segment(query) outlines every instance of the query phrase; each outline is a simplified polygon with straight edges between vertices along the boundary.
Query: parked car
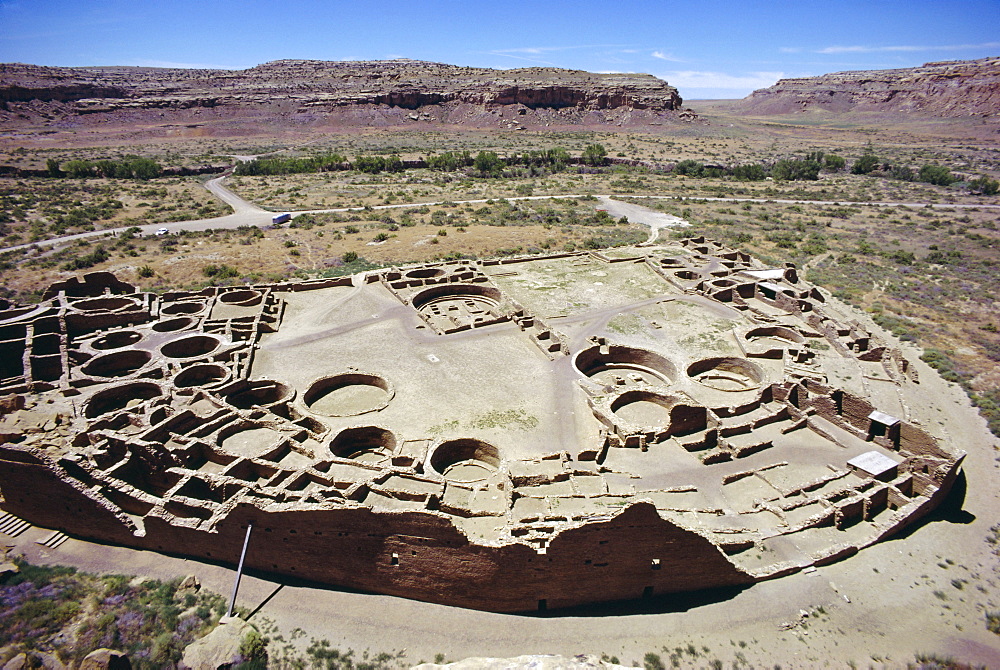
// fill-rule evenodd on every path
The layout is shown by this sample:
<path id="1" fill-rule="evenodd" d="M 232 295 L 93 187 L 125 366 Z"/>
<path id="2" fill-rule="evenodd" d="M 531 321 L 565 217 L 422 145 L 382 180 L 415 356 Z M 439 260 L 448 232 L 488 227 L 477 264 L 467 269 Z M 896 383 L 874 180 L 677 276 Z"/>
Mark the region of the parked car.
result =
<path id="1" fill-rule="evenodd" d="M 155 235 L 160 236 L 169 234 L 169 232 L 167 228 L 160 228 L 156 230 Z"/>

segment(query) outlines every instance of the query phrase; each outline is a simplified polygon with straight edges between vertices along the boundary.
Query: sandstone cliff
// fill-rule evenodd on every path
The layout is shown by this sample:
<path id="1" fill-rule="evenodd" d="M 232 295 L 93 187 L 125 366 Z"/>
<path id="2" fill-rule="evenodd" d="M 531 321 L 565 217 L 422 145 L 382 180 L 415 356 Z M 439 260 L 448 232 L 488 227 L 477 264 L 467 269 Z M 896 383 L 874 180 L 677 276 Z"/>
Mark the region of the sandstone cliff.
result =
<path id="1" fill-rule="evenodd" d="M 677 90 L 658 78 L 644 74 L 601 74 L 553 68 L 494 70 L 399 59 L 369 62 L 277 61 L 241 71 L 118 67 L 59 68 L 17 64 L 0 64 L 0 122 L 76 120 L 95 115 L 129 121 L 184 110 L 211 111 L 213 117 L 281 117 L 303 122 L 331 119 L 354 125 L 391 125 L 427 121 L 481 126 L 510 125 L 533 125 L 622 122 L 628 114 L 651 122 L 662 116 L 678 116 L 682 101 Z"/>
<path id="2" fill-rule="evenodd" d="M 769 88 L 757 90 L 734 106 L 734 111 L 756 115 L 785 114 L 800 111 L 823 110 L 833 112 L 861 111 L 874 112 L 909 112 L 942 117 L 997 116 L 1000 112 L 1000 57 L 976 60 L 928 63 L 915 68 L 843 72 L 808 78 L 782 79 Z"/>

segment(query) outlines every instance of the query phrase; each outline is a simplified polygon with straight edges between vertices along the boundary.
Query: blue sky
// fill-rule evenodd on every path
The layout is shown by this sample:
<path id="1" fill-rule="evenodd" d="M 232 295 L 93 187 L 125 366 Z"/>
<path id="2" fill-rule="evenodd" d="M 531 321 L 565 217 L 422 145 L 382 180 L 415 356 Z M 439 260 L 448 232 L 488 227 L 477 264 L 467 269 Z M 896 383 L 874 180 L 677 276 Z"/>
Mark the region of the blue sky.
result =
<path id="1" fill-rule="evenodd" d="M 807 76 L 846 70 L 909 67 L 931 61 L 1000 56 L 1000 0 L 838 0 L 786 2 L 691 0 L 578 0 L 572 1 L 454 0 L 326 0 L 201 0 L 0 0 L 0 62 L 23 62 L 46 65 L 142 65 L 241 69 L 276 59 L 367 60 L 401 57 L 480 67 L 507 68 L 545 65 L 602 72 L 648 72 L 676 85 L 684 99 L 741 97 L 782 77 Z"/>

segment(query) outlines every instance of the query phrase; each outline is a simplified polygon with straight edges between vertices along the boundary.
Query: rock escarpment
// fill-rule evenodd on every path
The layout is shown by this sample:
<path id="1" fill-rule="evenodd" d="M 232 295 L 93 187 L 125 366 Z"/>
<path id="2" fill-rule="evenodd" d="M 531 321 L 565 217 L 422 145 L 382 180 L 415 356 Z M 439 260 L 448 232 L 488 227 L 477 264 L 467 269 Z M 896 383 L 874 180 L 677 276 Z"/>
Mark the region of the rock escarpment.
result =
<path id="1" fill-rule="evenodd" d="M 621 121 L 625 113 L 649 120 L 681 110 L 682 101 L 676 89 L 654 76 L 643 74 L 601 74 L 553 68 L 494 70 L 399 59 L 367 62 L 276 61 L 242 71 L 121 67 L 58 68 L 19 64 L 0 64 L 0 119 L 6 122 L 67 119 L 101 115 L 127 120 L 179 110 L 202 110 L 221 117 L 280 116 L 307 122 L 329 118 L 357 125 L 387 125 L 431 121 L 472 125 L 598 123 Z M 506 120 L 497 119 L 506 111 L 510 112 Z"/>
<path id="2" fill-rule="evenodd" d="M 823 110 L 833 112 L 861 111 L 872 112 L 907 112 L 944 117 L 997 116 L 1000 111 L 1000 57 L 975 60 L 927 63 L 921 67 L 883 70 L 842 72 L 807 78 L 783 79 L 768 88 L 758 90 L 738 103 L 734 109 L 747 114 L 785 114 L 800 111 Z"/>

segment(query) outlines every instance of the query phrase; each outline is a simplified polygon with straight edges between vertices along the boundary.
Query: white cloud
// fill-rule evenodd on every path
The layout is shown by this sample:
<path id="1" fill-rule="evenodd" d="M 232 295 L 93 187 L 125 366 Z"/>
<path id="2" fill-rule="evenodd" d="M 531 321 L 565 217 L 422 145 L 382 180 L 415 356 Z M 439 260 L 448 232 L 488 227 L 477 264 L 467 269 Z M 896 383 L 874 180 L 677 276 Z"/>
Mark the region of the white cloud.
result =
<path id="1" fill-rule="evenodd" d="M 735 75 L 719 72 L 697 71 L 674 71 L 658 75 L 671 85 L 680 89 L 724 89 L 736 91 L 748 91 L 769 87 L 785 76 L 784 72 L 753 72 L 741 75 Z"/>
<path id="2" fill-rule="evenodd" d="M 682 60 L 675 57 L 669 54 L 657 50 L 652 52 L 651 56 L 654 58 L 667 61 L 676 62 L 683 62 Z"/>
<path id="3" fill-rule="evenodd" d="M 991 49 L 1000 47 L 1000 42 L 988 42 L 980 44 L 950 45 L 925 46 L 915 45 L 864 46 L 860 45 L 842 46 L 831 46 L 820 49 L 814 53 L 826 54 L 857 53 L 902 52 L 933 51 L 952 51 L 978 49 Z"/>

